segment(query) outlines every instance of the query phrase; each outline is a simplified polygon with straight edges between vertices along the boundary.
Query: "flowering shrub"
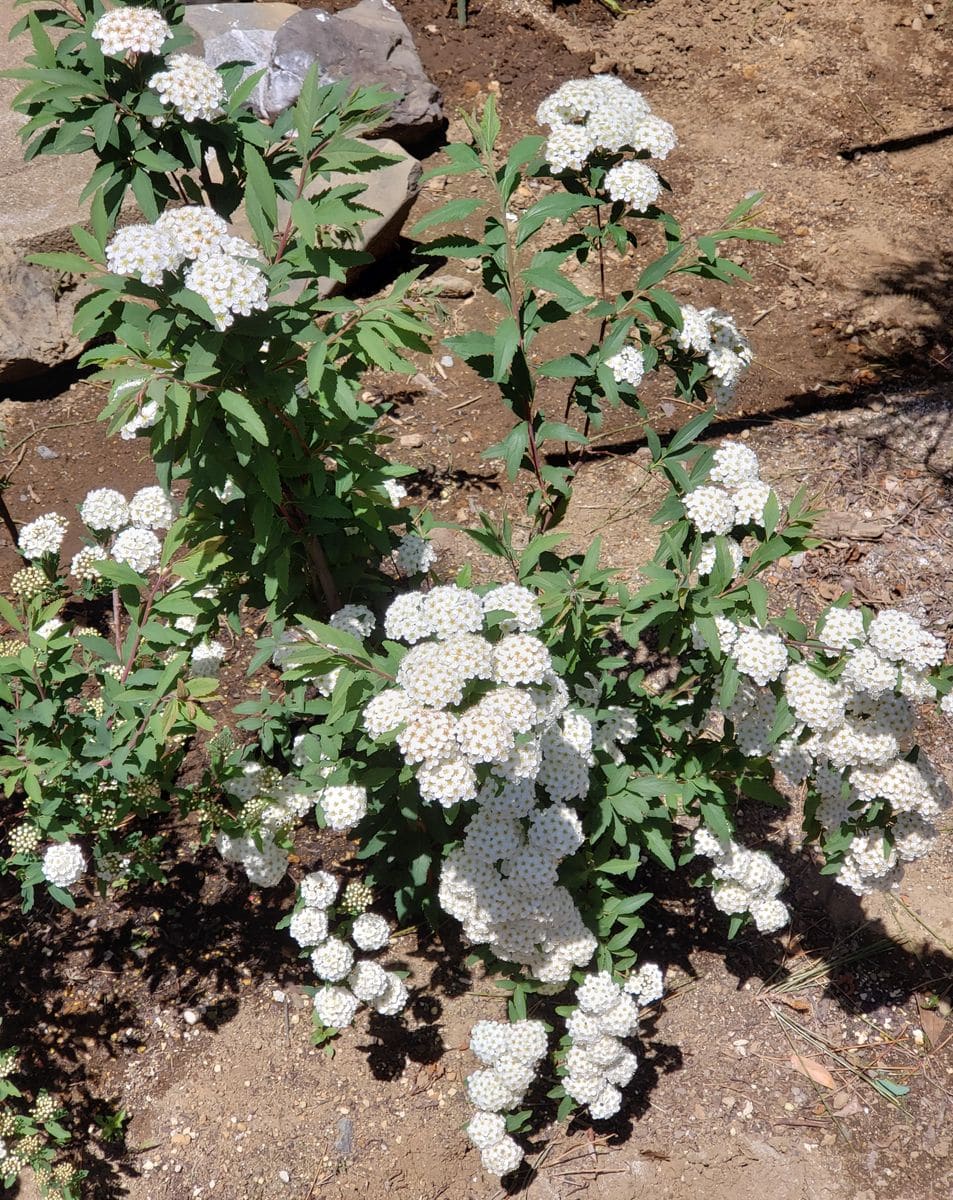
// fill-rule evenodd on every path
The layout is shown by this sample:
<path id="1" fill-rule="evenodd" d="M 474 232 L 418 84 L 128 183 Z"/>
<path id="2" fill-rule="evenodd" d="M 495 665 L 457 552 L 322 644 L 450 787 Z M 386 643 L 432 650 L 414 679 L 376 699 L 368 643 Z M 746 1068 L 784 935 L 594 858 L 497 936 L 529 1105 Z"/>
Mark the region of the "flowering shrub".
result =
<path id="1" fill-rule="evenodd" d="M 69 1131 L 61 1124 L 66 1112 L 47 1091 L 38 1092 L 31 1105 L 13 1080 L 18 1068 L 18 1050 L 14 1046 L 0 1050 L 0 1181 L 5 1189 L 13 1187 L 23 1169 L 30 1166 L 43 1195 L 61 1200 L 79 1200 L 82 1179 L 87 1173 L 78 1169 L 66 1159 L 56 1161 L 58 1153 L 70 1142 Z"/>
<path id="2" fill-rule="evenodd" d="M 149 817 L 168 810 L 172 796 L 184 813 L 197 801 L 175 783 L 188 736 L 215 726 L 203 708 L 217 693 L 217 644 L 207 637 L 216 625 L 215 592 L 204 581 L 204 570 L 216 568 L 214 547 L 183 548 L 184 526 L 175 522 L 172 502 L 160 487 L 138 491 L 129 502 L 114 488 L 90 491 L 79 509 L 90 542 L 72 560 L 69 577 L 59 573 L 58 551 L 69 522 L 57 513 L 46 514 L 21 529 L 21 550 L 33 563 L 12 577 L 13 603 L 0 597 L 0 613 L 10 630 L 0 645 L 0 751 L 6 796 L 22 807 L 0 869 L 17 874 L 29 909 L 37 885 L 45 884 L 56 899 L 72 907 L 71 889 L 92 869 L 102 888 L 122 878 L 158 877 L 157 844 L 143 824 Z M 111 613 L 106 617 L 102 602 L 112 595 Z M 161 541 L 152 531 L 172 526 Z"/>
<path id="3" fill-rule="evenodd" d="M 759 197 L 747 197 L 714 232 L 690 240 L 660 203 L 669 186 L 654 166 L 677 148 L 674 130 L 621 80 L 599 76 L 562 85 L 538 110 L 548 135 L 523 138 L 503 161 L 493 100 L 437 173 L 478 175 L 492 196 L 457 199 L 418 222 L 417 231 L 484 213 L 479 237 L 450 233 L 423 246 L 424 255 L 480 259 L 485 289 L 500 307 L 494 331 L 460 333 L 448 345 L 498 392 L 514 419 L 506 438 L 486 452 L 529 481 L 527 544 L 484 514 L 470 536 L 500 563 L 502 582 L 437 579 L 426 519 L 404 511 L 403 469 L 382 457 L 376 412 L 358 398 L 365 369 L 409 370 L 407 350 L 426 350 L 428 331 L 401 278 L 384 301 L 329 300 L 319 278 L 341 283 L 360 256 L 346 246 L 364 217 L 359 184 L 331 184 L 330 175 L 379 168 L 386 160 L 353 138 L 378 121 L 384 96 L 306 81 L 296 108 L 265 127 L 241 108 L 254 82 L 185 57 L 172 10 L 103 9 L 82 0 L 77 18 L 58 11 L 30 15 L 36 57 L 19 100 L 31 152 L 97 149 L 91 231 L 74 231 L 83 256 L 46 256 L 64 270 L 100 271 L 78 314 L 78 332 L 106 340 L 88 353 L 111 387 L 105 416 L 123 437 L 149 436 L 161 484 L 132 498 L 99 488 L 80 507 L 91 541 L 72 561 L 84 600 L 113 591 L 111 627 L 71 630 L 55 563 L 66 523 L 47 513 L 19 532 L 25 567 L 0 658 L 1 728 L 8 793 L 24 805 L 5 866 L 19 874 L 27 905 L 41 880 L 66 904 L 93 860 L 100 880 L 155 869 L 142 817 L 166 806 L 199 811 L 202 833 L 259 888 L 284 880 L 297 824 L 307 816 L 354 839 L 366 879 L 336 903 L 340 881 L 323 870 L 304 876 L 286 926 L 321 982 L 314 995 L 317 1041 L 352 1023 L 361 1004 L 395 1017 L 408 999 L 403 978 L 369 958 L 390 940 L 388 920 L 366 909 L 374 893 L 392 901 L 399 922 L 456 919 L 472 952 L 510 991 L 509 1020 L 474 1027 L 468 1134 L 491 1174 L 515 1170 L 540 1083 L 562 1116 L 581 1107 L 597 1122 L 617 1114 L 639 1065 L 633 1046 L 642 1010 L 663 996 L 662 970 L 640 959 L 645 860 L 692 870 L 733 933 L 749 922 L 766 935 L 787 923 L 783 875 L 765 852 L 743 845 L 751 805 L 791 806 L 791 785 L 807 785 L 802 826 L 830 871 L 857 893 L 894 885 L 904 863 L 926 852 L 950 793 L 913 739 L 919 704 L 953 705 L 944 646 L 907 613 L 860 610 L 846 596 L 810 622 L 775 602 L 764 581 L 772 565 L 816 545 L 804 495 L 784 506 L 747 446 L 698 444 L 717 406 L 730 402 L 753 352 L 730 313 L 691 305 L 669 290 L 697 277 L 726 284 L 747 277 L 722 244 L 774 236 L 751 224 Z M 598 540 L 583 554 L 560 553 L 560 523 L 571 500 L 574 458 L 610 407 L 624 404 L 641 419 L 653 474 L 666 483 L 657 554 L 634 583 L 601 564 Z M 282 669 L 282 684 L 236 706 L 244 745 L 216 733 L 202 785 L 186 798 L 175 789 L 184 738 L 213 727 L 204 709 L 225 650 L 214 638 L 221 615 L 235 623 L 244 598 L 271 622 L 248 672 Z M 663 444 L 638 393 L 656 375 L 700 411 Z M 534 340 L 547 329 L 586 331 L 589 349 L 540 361 Z M 113 230 L 127 187 L 146 221 Z M 595 265 L 600 289 L 591 296 L 570 276 L 573 263 Z M 166 492 L 177 477 L 190 483 L 177 521 Z M 528 179 L 540 196 L 519 215 L 509 208 Z M 226 222 L 242 203 L 254 244 Z M 620 291 L 607 282 L 614 257 L 632 282 Z M 552 1004 L 545 1021 L 529 1017 L 528 997 Z M 43 24 L 67 30 L 54 48 Z"/>
<path id="4" fill-rule="evenodd" d="M 408 520 L 391 502 L 400 468 L 380 456 L 376 411 L 358 398 L 362 376 L 370 366 L 413 373 L 404 351 L 426 349 L 428 329 L 407 294 L 413 275 L 399 278 L 388 297 L 362 304 L 326 295 L 370 256 L 354 248 L 361 222 L 378 214 L 360 202 L 366 184 L 350 179 L 396 161 L 356 137 L 379 123 L 391 96 L 343 84 L 319 87 L 312 71 L 295 106 L 268 126 L 243 106 L 256 80 L 241 81 L 242 67 L 214 70 L 192 55 L 173 53 L 191 38 L 172 5 L 104 10 L 97 0 L 80 0 L 75 14 L 56 9 L 35 11 L 20 24 L 34 39 L 33 66 L 12 74 L 27 81 L 14 106 L 30 118 L 23 131 L 28 154 L 92 150 L 101 161 L 91 180 L 91 229 L 73 229 L 81 254 L 39 255 L 36 261 L 89 278 L 95 290 L 77 306 L 77 334 L 98 344 L 84 359 L 99 366 L 112 391 L 103 416 L 122 437 L 148 436 L 162 486 L 182 476 L 190 480 L 183 511 L 193 543 L 221 537 L 239 590 L 222 596 L 223 611 L 236 611 L 241 595 L 281 616 L 310 592 L 328 613 L 339 607 L 339 596 L 392 550 L 391 528 Z M 113 230 L 123 202 L 130 192 L 147 220 Z M 254 243 L 228 223 L 237 213 Z M 66 33 L 53 46 L 45 27 Z"/>

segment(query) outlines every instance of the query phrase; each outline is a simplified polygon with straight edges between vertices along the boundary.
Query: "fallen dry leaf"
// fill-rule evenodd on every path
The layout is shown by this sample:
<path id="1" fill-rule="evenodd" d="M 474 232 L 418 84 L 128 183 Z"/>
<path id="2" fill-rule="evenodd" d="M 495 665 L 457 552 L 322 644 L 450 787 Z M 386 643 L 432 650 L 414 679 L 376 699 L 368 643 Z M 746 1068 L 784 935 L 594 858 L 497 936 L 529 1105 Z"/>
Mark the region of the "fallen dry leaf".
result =
<path id="1" fill-rule="evenodd" d="M 786 1006 L 798 1012 L 805 1013 L 811 1012 L 811 1005 L 807 1000 L 797 997 L 788 997 L 782 996 L 777 998 Z"/>
<path id="2" fill-rule="evenodd" d="M 930 1049 L 935 1048 L 941 1040 L 946 1030 L 946 1019 L 934 1009 L 925 1007 L 918 1001 L 918 1012 L 920 1024 Z"/>
<path id="3" fill-rule="evenodd" d="M 819 1085 L 833 1090 L 836 1085 L 833 1077 L 828 1070 L 815 1060 L 792 1053 L 790 1057 L 791 1064 L 796 1070 L 810 1078 Z"/>

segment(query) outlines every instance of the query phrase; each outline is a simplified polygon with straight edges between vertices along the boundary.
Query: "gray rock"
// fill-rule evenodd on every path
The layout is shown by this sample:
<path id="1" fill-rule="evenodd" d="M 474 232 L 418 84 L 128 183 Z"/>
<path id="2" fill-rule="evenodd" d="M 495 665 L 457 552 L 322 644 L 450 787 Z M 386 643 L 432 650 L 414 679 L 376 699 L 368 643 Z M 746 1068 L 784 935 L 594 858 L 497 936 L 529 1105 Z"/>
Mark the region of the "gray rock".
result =
<path id="1" fill-rule="evenodd" d="M 44 268 L 28 264 L 23 251 L 0 245 L 0 384 L 12 383 L 34 376 L 77 357 L 82 351 L 83 345 L 74 338 L 71 331 L 76 293 L 62 288 L 60 276 Z"/>
<path id="2" fill-rule="evenodd" d="M 357 86 L 380 86 L 401 96 L 388 120 L 374 133 L 410 146 L 428 140 L 443 122 L 441 93 L 425 74 L 409 28 L 388 0 L 361 0 L 357 5 L 332 16 L 318 9 L 299 11 L 282 25 L 274 39 L 268 72 L 261 84 L 264 98 L 262 115 L 272 119 L 295 103 L 308 70 L 317 63 L 322 84 L 348 78 Z"/>
<path id="3" fill-rule="evenodd" d="M 243 74 L 243 78 L 268 66 L 276 32 L 286 21 L 300 11 L 296 6 L 278 1 L 267 3 L 253 3 L 241 2 L 216 4 L 196 3 L 188 7 L 184 14 L 184 22 L 196 36 L 190 50 L 213 67 L 229 62 L 245 62 L 249 64 Z M 260 116 L 264 100 L 262 80 L 250 97 L 250 104 Z"/>

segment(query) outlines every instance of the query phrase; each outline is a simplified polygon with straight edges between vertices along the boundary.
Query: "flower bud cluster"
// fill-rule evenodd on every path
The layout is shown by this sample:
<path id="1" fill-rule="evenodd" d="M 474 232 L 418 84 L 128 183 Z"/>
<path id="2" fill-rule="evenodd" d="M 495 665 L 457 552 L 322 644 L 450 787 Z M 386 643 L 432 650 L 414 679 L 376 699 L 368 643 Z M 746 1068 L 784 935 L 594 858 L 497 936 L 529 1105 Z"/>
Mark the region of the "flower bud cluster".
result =
<path id="1" fill-rule="evenodd" d="M 777 898 L 786 881 L 782 872 L 765 853 L 750 850 L 730 840 L 724 842 L 704 827 L 699 827 L 693 838 L 695 853 L 713 859 L 712 875 L 715 881 L 712 888 L 712 897 L 716 908 L 727 914 L 750 913 L 759 932 L 772 933 L 786 925 L 790 918 L 788 908 Z"/>
<path id="2" fill-rule="evenodd" d="M 396 1016 L 405 1006 L 409 995 L 403 980 L 396 972 L 386 970 L 372 959 L 356 957 L 355 951 L 376 952 L 387 947 L 391 933 L 385 919 L 378 914 L 364 911 L 353 917 L 347 915 L 347 893 L 355 887 L 349 883 L 340 907 L 345 914 L 342 920 L 338 918 L 334 904 L 340 888 L 339 880 L 331 873 L 321 870 L 303 877 L 299 890 L 299 904 L 291 918 L 288 929 L 293 940 L 310 953 L 311 965 L 324 986 L 314 995 L 314 1011 L 323 1026 L 338 1029 L 350 1027 L 361 1004 L 367 1004 L 382 1016 Z M 360 883 L 363 892 L 362 901 L 373 902 L 370 890 Z"/>
<path id="3" fill-rule="evenodd" d="M 478 1111 L 467 1126 L 468 1138 L 480 1151 L 484 1169 L 490 1174 L 503 1175 L 513 1171 L 523 1159 L 522 1149 L 506 1132 L 505 1111 L 515 1109 L 520 1105 L 527 1090 L 537 1075 L 539 1062 L 547 1053 L 546 1028 L 541 1021 L 525 1020 L 512 1022 L 478 1021 L 471 1030 L 470 1049 L 484 1066 L 467 1077 L 466 1083 L 469 1099 Z"/>
<path id="4" fill-rule="evenodd" d="M 448 808 L 465 801 L 476 801 L 477 809 L 467 828 L 463 845 L 449 854 L 443 864 L 438 894 L 442 908 L 462 922 L 465 934 L 474 943 L 488 944 L 497 957 L 527 966 L 541 981 L 560 982 L 589 961 L 596 945 L 567 890 L 557 884 L 559 863 L 578 849 L 583 839 L 581 820 L 568 802 L 586 796 L 593 757 L 593 729 L 586 717 L 569 710 L 568 688 L 553 670 L 547 647 L 529 632 L 542 622 L 538 607 L 530 590 L 507 584 L 483 595 L 452 586 L 398 596 L 385 614 L 385 633 L 413 644 L 398 667 L 397 684 L 374 697 L 363 710 L 364 728 L 373 740 L 393 732 L 404 762 L 414 769 L 422 800 Z M 548 805 L 540 803 L 537 788 L 547 797 Z"/>
<path id="5" fill-rule="evenodd" d="M 608 972 L 586 975 L 576 992 L 576 1007 L 566 1021 L 569 1042 L 562 1084 L 567 1094 L 575 1103 L 588 1107 L 592 1119 L 605 1120 L 617 1114 L 622 1104 L 622 1091 L 630 1082 L 638 1066 L 637 1056 L 624 1043 L 637 1032 L 639 1020 L 639 1002 L 633 988 L 619 986 Z"/>
<path id="6" fill-rule="evenodd" d="M 663 160 L 678 144 L 672 125 L 653 114 L 643 95 L 613 75 L 597 75 L 587 79 L 571 80 L 561 85 L 539 105 L 536 116 L 538 123 L 549 126 L 551 131 L 545 147 L 545 157 L 553 174 L 582 170 L 590 156 L 601 153 L 615 154 L 627 150 Z M 629 161 L 610 168 L 606 175 L 605 186 L 611 198 L 631 205 L 635 211 L 644 211 L 660 193 L 661 183 L 654 171 L 641 162 Z"/>

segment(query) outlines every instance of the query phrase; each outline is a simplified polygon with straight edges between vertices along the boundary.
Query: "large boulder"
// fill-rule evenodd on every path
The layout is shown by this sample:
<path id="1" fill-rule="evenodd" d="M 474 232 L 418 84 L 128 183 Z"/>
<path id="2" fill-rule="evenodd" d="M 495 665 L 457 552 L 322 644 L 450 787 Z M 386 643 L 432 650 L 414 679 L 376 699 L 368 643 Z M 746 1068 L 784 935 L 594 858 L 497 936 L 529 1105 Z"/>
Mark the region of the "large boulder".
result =
<path id="1" fill-rule="evenodd" d="M 189 50 L 197 56 L 202 56 L 209 65 L 216 67 L 228 62 L 244 62 L 249 64 L 244 73 L 245 77 L 268 66 L 276 33 L 285 22 L 299 11 L 297 6 L 277 1 L 266 3 L 252 3 L 242 2 L 217 4 L 193 3 L 184 11 L 184 22 L 196 36 Z M 260 82 L 250 98 L 251 107 L 261 116 L 264 98 Z"/>
<path id="2" fill-rule="evenodd" d="M 274 38 L 268 71 L 261 84 L 262 103 L 261 114 L 270 120 L 295 103 L 307 72 L 317 63 L 321 83 L 350 79 L 357 86 L 380 86 L 400 96 L 389 119 L 373 134 L 392 138 L 408 147 L 429 141 L 443 124 L 442 95 L 425 73 L 409 28 L 389 0 L 361 0 L 357 5 L 332 16 L 319 9 L 300 10 L 284 22 Z"/>
<path id="3" fill-rule="evenodd" d="M 79 355 L 84 346 L 71 335 L 75 296 L 72 291 L 64 290 L 60 276 L 52 271 L 25 262 L 23 250 L 0 245 L 0 384 L 9 384 L 40 374 Z"/>

